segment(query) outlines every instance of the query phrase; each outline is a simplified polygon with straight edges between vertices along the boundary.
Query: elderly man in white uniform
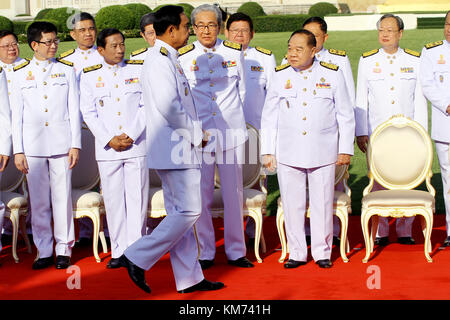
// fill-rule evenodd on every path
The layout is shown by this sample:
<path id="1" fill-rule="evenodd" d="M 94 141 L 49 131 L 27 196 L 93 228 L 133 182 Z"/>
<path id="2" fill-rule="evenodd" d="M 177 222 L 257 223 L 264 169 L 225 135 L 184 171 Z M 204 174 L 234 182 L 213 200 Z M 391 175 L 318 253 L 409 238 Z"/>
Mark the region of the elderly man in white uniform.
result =
<path id="1" fill-rule="evenodd" d="M 146 160 L 145 129 L 146 125 L 141 82 L 141 73 L 143 60 L 124 60 L 125 48 L 123 33 L 116 29 L 104 29 L 98 35 L 97 44 L 100 55 L 104 58 L 103 63 L 83 69 L 80 79 L 80 108 L 85 121 L 95 137 L 96 158 L 98 163 L 111 243 L 111 260 L 107 263 L 107 268 L 120 268 L 119 258 L 127 247 L 133 243 L 144 234 L 148 201 L 149 178 Z"/>
<path id="2" fill-rule="evenodd" d="M 399 48 L 399 42 L 402 37 L 404 26 L 400 17 L 389 14 L 384 14 L 377 23 L 378 39 L 383 48 L 364 53 L 360 59 L 358 69 L 356 104 L 355 112 L 357 144 L 361 151 L 365 153 L 370 136 L 376 127 L 394 115 L 401 114 L 416 121 L 427 130 L 428 125 L 427 118 L 427 103 L 422 91 L 419 78 L 420 53 L 407 49 Z M 409 218 L 401 218 L 396 220 L 397 241 L 402 244 L 415 244 L 414 239 L 410 236 L 414 217 Z M 388 218 L 380 218 L 375 244 L 386 246 L 389 242 L 389 227 Z M 375 189 L 383 188 L 376 184 Z"/>
<path id="3" fill-rule="evenodd" d="M 243 103 L 245 99 L 245 66 L 242 45 L 228 41 L 222 41 L 217 38 L 222 20 L 221 13 L 217 6 L 206 4 L 195 8 L 190 16 L 198 40 L 192 44 L 180 49 L 179 60 L 189 82 L 202 126 L 211 136 L 210 143 L 203 149 L 202 174 L 201 182 L 202 188 L 202 214 L 196 224 L 196 229 L 200 247 L 200 262 L 203 269 L 211 267 L 214 263 L 216 248 L 214 229 L 211 216 L 211 207 L 213 200 L 215 168 L 217 164 L 220 177 L 222 194 L 224 206 L 224 235 L 225 251 L 229 264 L 240 267 L 253 267 L 252 263 L 246 258 L 246 251 L 243 222 L 243 191 L 242 168 L 244 145 L 247 138 L 247 133 L 243 109 Z"/>
<path id="4" fill-rule="evenodd" d="M 1 176 L 9 160 L 9 156 L 11 152 L 11 120 L 9 103 L 7 82 L 6 79 L 5 72 L 0 66 L 0 182 L 1 180 Z M 2 229 L 4 219 L 5 209 L 4 203 L 1 200 L 1 191 L 0 194 L 0 232 Z M 0 253 L 2 249 L 2 243 L 0 238 Z"/>
<path id="5" fill-rule="evenodd" d="M 430 43 L 426 44 L 422 51 L 420 74 L 420 78 L 423 92 L 425 96 L 432 104 L 432 128 L 431 137 L 435 142 L 436 150 L 440 166 L 443 189 L 443 195 L 446 212 L 446 223 L 447 237 L 444 242 L 444 246 L 450 246 L 450 201 L 449 197 L 450 183 L 449 145 L 450 141 L 450 60 L 450 11 L 448 11 L 445 18 L 444 33 L 445 40 Z"/>
<path id="6" fill-rule="evenodd" d="M 151 290 L 145 280 L 145 270 L 149 270 L 161 257 L 169 251 L 177 290 L 181 293 L 200 291 L 216 290 L 224 287 L 223 283 L 209 281 L 205 279 L 197 257 L 198 251 L 193 227 L 201 212 L 200 176 L 199 161 L 196 147 L 202 144 L 202 129 L 198 120 L 192 95 L 186 78 L 177 60 L 177 49 L 186 44 L 189 34 L 189 21 L 182 7 L 169 5 L 162 8 L 155 13 L 155 29 L 157 36 L 156 45 L 149 49 L 147 58 L 144 64 L 142 76 L 147 126 L 148 167 L 156 169 L 161 179 L 167 215 L 151 234 L 144 236 L 129 247 L 121 258 L 121 263 L 127 267 L 129 276 L 136 285 L 150 294 Z"/>
<path id="7" fill-rule="evenodd" d="M 33 59 L 15 67 L 15 73 L 12 94 L 12 129 L 14 160 L 17 168 L 27 176 L 32 214 L 32 225 L 33 239 L 39 253 L 39 258 L 33 264 L 33 269 L 43 269 L 53 264 L 53 240 L 56 239 L 56 268 L 61 269 L 69 267 L 72 248 L 75 241 L 71 194 L 71 169 L 77 164 L 81 145 L 81 123 L 78 88 L 72 64 L 64 60 L 54 59 L 58 46 L 57 29 L 53 24 L 46 22 L 33 22 L 27 30 L 28 43 L 34 52 Z"/>
<path id="8" fill-rule="evenodd" d="M 289 63 L 276 68 L 273 84 L 269 89 L 263 111 L 262 120 L 261 153 L 263 157 L 263 165 L 270 170 L 277 170 L 281 196 L 285 217 L 286 232 L 289 249 L 289 260 L 284 264 L 284 268 L 295 268 L 307 263 L 307 248 L 305 232 L 306 192 L 308 184 L 311 213 L 310 221 L 311 231 L 311 245 L 312 257 L 321 268 L 329 268 L 333 265 L 330 260 L 333 236 L 333 205 L 335 165 L 349 164 L 353 151 L 354 129 L 355 125 L 353 107 L 346 88 L 343 75 L 338 66 L 324 62 L 319 62 L 315 57 L 316 38 L 311 32 L 303 29 L 293 33 L 289 41 L 288 54 Z"/>

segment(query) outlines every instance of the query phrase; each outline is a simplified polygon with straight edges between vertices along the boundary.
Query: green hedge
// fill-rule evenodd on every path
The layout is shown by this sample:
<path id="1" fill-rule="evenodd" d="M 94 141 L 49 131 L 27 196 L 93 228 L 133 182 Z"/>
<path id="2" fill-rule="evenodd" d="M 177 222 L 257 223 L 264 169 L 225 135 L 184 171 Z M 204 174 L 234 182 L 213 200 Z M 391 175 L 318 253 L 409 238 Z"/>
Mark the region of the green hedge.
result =
<path id="1" fill-rule="evenodd" d="M 134 16 L 134 23 L 135 23 L 133 28 L 140 29 L 140 21 L 142 16 L 152 11 L 151 8 L 144 4 L 138 3 L 129 3 L 129 4 L 122 5 L 127 9 L 131 10 Z"/>
<path id="2" fill-rule="evenodd" d="M 100 9 L 95 17 L 96 23 L 98 30 L 101 30 L 107 28 L 115 28 L 121 30 L 129 30 L 135 28 L 135 17 L 132 11 L 124 6 L 120 5 L 112 5 Z"/>
<path id="3" fill-rule="evenodd" d="M 293 32 L 296 30 L 301 29 L 305 20 L 311 16 L 304 14 L 293 14 L 289 15 L 270 15 L 257 17 L 253 19 L 254 26 L 256 32 Z"/>
<path id="4" fill-rule="evenodd" d="M 26 26 L 28 25 L 29 21 L 21 21 L 15 20 L 17 21 L 13 21 L 13 32 L 17 35 L 21 34 L 25 34 L 26 32 Z"/>
<path id="5" fill-rule="evenodd" d="M 58 32 L 69 32 L 72 27 L 71 25 L 69 30 L 69 18 L 79 11 L 73 8 L 69 7 L 62 7 L 55 9 L 51 10 L 45 14 L 43 20 L 50 20 L 57 21 L 58 23 Z"/>
<path id="6" fill-rule="evenodd" d="M 6 30 L 13 31 L 13 22 L 9 19 L 3 16 L 0 16 L 0 30 Z"/>
<path id="7" fill-rule="evenodd" d="M 52 8 L 47 8 L 40 10 L 37 14 L 35 18 L 35 20 L 39 20 L 44 18 L 47 13 L 53 10 Z"/>
<path id="8" fill-rule="evenodd" d="M 423 18 L 417 18 L 417 29 L 431 29 L 436 28 L 438 29 L 443 27 L 445 23 L 445 17 L 425 17 Z"/>
<path id="9" fill-rule="evenodd" d="M 260 16 L 265 16 L 266 14 L 263 9 L 263 7 L 256 2 L 247 2 L 243 4 L 238 8 L 237 12 L 243 13 L 249 16 L 253 19 Z"/>
<path id="10" fill-rule="evenodd" d="M 333 4 L 326 2 L 319 2 L 310 7 L 308 14 L 311 16 L 319 16 L 323 18 L 325 16 L 329 14 L 334 14 L 338 12 L 338 10 Z"/>

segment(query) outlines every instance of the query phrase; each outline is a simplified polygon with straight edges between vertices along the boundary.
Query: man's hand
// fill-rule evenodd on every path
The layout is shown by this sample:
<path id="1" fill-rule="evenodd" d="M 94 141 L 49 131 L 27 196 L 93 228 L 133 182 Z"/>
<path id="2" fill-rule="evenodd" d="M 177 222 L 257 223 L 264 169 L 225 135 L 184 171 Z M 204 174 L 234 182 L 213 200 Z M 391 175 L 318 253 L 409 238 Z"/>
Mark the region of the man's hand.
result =
<path id="1" fill-rule="evenodd" d="M 276 157 L 274 155 L 266 154 L 267 155 L 263 155 L 262 162 L 263 160 L 263 167 L 265 168 L 271 172 L 275 172 L 275 171 L 277 167 L 276 161 Z"/>
<path id="2" fill-rule="evenodd" d="M 367 136 L 358 136 L 357 139 L 357 144 L 360 150 L 364 153 L 367 151 L 367 146 L 369 141 L 369 137 Z"/>
<path id="3" fill-rule="evenodd" d="M 116 136 L 112 138 L 108 145 L 116 151 L 119 152 L 123 151 L 127 149 L 132 145 L 134 141 L 124 133 L 123 132 L 120 136 Z"/>
<path id="4" fill-rule="evenodd" d="M 9 156 L 4 155 L 0 155 L 0 172 L 3 172 L 7 165 L 9 161 Z"/>
<path id="5" fill-rule="evenodd" d="M 204 148 L 207 144 L 208 142 L 210 137 L 210 133 L 209 132 L 202 129 L 203 135 L 202 141 L 201 148 Z"/>
<path id="6" fill-rule="evenodd" d="M 450 114 L 450 105 L 448 105 L 446 111 L 447 114 Z"/>
<path id="7" fill-rule="evenodd" d="M 23 153 L 19 153 L 14 155 L 14 162 L 18 170 L 25 174 L 28 174 L 29 167 L 27 162 L 26 157 Z"/>
<path id="8" fill-rule="evenodd" d="M 336 165 L 348 165 L 350 164 L 351 156 L 352 155 L 344 154 L 338 154 L 337 161 L 336 160 Z"/>
<path id="9" fill-rule="evenodd" d="M 68 157 L 69 165 L 69 169 L 73 169 L 77 164 L 79 160 L 79 149 L 75 148 L 71 148 L 69 151 Z"/>

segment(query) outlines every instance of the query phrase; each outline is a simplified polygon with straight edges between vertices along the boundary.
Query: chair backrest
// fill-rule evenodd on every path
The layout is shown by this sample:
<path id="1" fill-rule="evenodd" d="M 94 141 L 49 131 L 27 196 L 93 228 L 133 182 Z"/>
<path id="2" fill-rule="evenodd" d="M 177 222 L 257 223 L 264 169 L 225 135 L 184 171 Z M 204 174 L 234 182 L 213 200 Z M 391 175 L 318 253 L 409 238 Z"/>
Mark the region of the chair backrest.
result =
<path id="1" fill-rule="evenodd" d="M 78 189 L 89 190 L 93 188 L 98 184 L 100 179 L 98 167 L 95 154 L 95 139 L 92 133 L 84 123 L 81 132 L 82 148 L 80 151 L 80 155 L 78 164 L 73 168 L 72 175 L 72 188 Z"/>
<path id="2" fill-rule="evenodd" d="M 368 151 L 369 173 L 370 177 L 387 189 L 412 189 L 416 187 L 420 184 L 427 178 L 427 187 L 431 174 L 431 169 L 433 158 L 432 142 L 428 134 L 422 126 L 416 122 L 401 115 L 396 115 L 378 126 L 372 134 L 370 140 Z"/>
<path id="3" fill-rule="evenodd" d="M 22 182 L 24 178 L 24 174 L 17 169 L 14 163 L 14 161 L 13 156 L 12 156 L 5 169 L 1 174 L 0 192 L 1 191 L 3 192 L 12 191 L 18 188 Z"/>
<path id="4" fill-rule="evenodd" d="M 261 172 L 262 167 L 260 159 L 260 139 L 258 130 L 250 124 L 247 123 L 248 140 L 245 142 L 244 151 L 244 157 L 242 166 L 243 184 L 243 188 L 251 188 L 258 183 Z M 215 177 L 215 183 L 216 187 L 220 187 L 220 178 L 216 166 Z"/>
<path id="5" fill-rule="evenodd" d="M 336 186 L 344 179 L 348 179 L 348 165 L 337 165 L 335 169 L 335 186 Z"/>

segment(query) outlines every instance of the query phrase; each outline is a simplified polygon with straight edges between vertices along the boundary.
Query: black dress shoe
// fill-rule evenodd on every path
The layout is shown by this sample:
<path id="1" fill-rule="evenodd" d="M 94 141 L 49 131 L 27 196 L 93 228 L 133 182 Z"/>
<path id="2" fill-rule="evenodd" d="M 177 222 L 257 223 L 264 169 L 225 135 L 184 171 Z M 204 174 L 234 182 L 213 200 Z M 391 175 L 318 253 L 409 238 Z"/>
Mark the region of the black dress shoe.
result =
<path id="1" fill-rule="evenodd" d="M 375 241 L 374 242 L 375 245 L 383 246 L 387 246 L 389 243 L 389 238 L 387 237 L 376 237 Z"/>
<path id="2" fill-rule="evenodd" d="M 316 261 L 316 264 L 318 264 L 320 268 L 331 268 L 333 264 L 332 263 L 329 259 L 324 259 Z"/>
<path id="3" fill-rule="evenodd" d="M 450 246 L 450 236 L 448 237 L 447 237 L 443 244 L 443 247 L 447 247 Z"/>
<path id="4" fill-rule="evenodd" d="M 55 265 L 56 269 L 66 269 L 71 265 L 70 258 L 69 256 L 58 255 L 56 258 L 56 262 Z"/>
<path id="5" fill-rule="evenodd" d="M 32 269 L 37 270 L 46 268 L 54 264 L 54 257 L 52 256 L 44 258 L 40 258 L 34 262 L 33 261 Z"/>
<path id="6" fill-rule="evenodd" d="M 89 247 L 93 245 L 93 240 L 92 238 L 80 237 L 75 243 L 74 247 L 81 248 L 85 247 Z"/>
<path id="7" fill-rule="evenodd" d="M 415 240 L 411 237 L 398 237 L 397 242 L 401 244 L 407 245 L 411 245 L 415 244 Z"/>
<path id="8" fill-rule="evenodd" d="M 199 258 L 199 262 L 201 266 L 202 270 L 208 269 L 209 268 L 213 266 L 214 264 L 214 260 L 210 260 L 204 259 L 206 260 L 200 260 Z"/>
<path id="9" fill-rule="evenodd" d="M 109 269 L 113 269 L 122 267 L 122 265 L 120 259 L 121 258 L 111 258 L 109 262 L 107 264 L 107 268 Z"/>
<path id="10" fill-rule="evenodd" d="M 203 280 L 195 285 L 185 289 L 177 291 L 180 293 L 189 293 L 197 291 L 207 291 L 218 290 L 224 287 L 224 284 L 221 282 L 212 282 L 208 280 L 204 279 Z"/>
<path id="11" fill-rule="evenodd" d="M 145 277 L 145 270 L 139 267 L 132 262 L 123 254 L 119 259 L 122 266 L 126 267 L 128 271 L 128 274 L 132 281 L 140 288 L 144 291 L 148 293 L 152 293 L 150 288 L 146 282 Z"/>
<path id="12" fill-rule="evenodd" d="M 244 268 L 249 268 L 254 267 L 253 263 L 249 261 L 246 257 L 242 257 L 236 260 L 228 260 L 228 264 L 239 267 Z"/>
<path id="13" fill-rule="evenodd" d="M 290 259 L 284 264 L 284 268 L 296 268 L 302 265 L 304 265 L 307 263 L 304 261 L 298 261 L 291 259 Z"/>

